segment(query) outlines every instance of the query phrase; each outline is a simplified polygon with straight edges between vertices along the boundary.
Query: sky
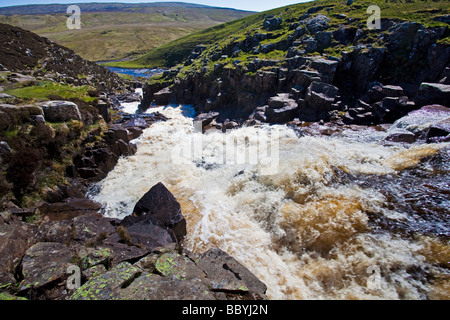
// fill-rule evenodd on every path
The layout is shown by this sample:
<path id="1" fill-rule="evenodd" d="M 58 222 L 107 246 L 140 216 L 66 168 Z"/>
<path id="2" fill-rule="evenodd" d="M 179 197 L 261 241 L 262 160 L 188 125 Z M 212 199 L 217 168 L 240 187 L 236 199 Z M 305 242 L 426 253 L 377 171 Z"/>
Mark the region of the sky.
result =
<path id="1" fill-rule="evenodd" d="M 188 1 L 177 1 L 179 2 L 186 2 L 221 7 L 225 7 L 253 11 L 263 11 L 288 5 L 309 1 L 307 0 L 186 0 Z M 62 3 L 60 4 L 77 3 L 102 2 L 116 2 L 129 3 L 152 2 L 161 2 L 165 1 L 178 2 L 175 0 L 161 0 L 157 1 L 145 0 L 73 0 L 40 0 L 36 1 L 28 0 L 0 0 L 0 7 L 33 4 L 43 4 Z"/>

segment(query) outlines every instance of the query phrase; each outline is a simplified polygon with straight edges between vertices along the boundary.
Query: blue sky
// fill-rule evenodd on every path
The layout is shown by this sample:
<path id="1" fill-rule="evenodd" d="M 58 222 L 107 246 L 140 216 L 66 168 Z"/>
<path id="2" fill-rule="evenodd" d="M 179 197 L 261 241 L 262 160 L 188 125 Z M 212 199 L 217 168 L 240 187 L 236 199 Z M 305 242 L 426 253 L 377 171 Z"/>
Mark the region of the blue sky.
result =
<path id="1" fill-rule="evenodd" d="M 307 0 L 237 0 L 190 0 L 186 1 L 178 1 L 181 2 L 195 3 L 213 6 L 234 8 L 238 9 L 254 11 L 263 11 L 292 4 L 309 1 Z M 7 6 L 11 6 L 31 4 L 43 4 L 60 3 L 64 4 L 71 3 L 106 2 L 119 2 L 128 3 L 151 2 L 160 2 L 164 0 L 156 1 L 140 0 L 123 0 L 119 1 L 111 0 L 42 0 L 38 1 L 26 0 L 0 0 L 0 7 Z M 178 0 L 165 0 L 166 1 L 176 1 Z"/>

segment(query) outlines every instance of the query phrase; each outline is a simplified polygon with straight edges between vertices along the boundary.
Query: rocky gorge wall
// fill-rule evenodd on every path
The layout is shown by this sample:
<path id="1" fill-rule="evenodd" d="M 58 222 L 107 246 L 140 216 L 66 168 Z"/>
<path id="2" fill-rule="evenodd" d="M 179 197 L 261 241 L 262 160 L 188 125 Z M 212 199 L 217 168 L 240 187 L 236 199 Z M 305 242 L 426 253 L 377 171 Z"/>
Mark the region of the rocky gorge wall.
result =
<path id="1" fill-rule="evenodd" d="M 213 54 L 205 46 L 197 45 L 183 68 L 174 69 L 165 73 L 159 82 L 144 87 L 143 110 L 151 104 L 162 105 L 169 103 L 194 105 L 198 113 L 219 112 L 218 122 L 222 123 L 227 119 L 242 123 L 251 120 L 273 123 L 286 123 L 296 118 L 302 121 L 314 121 L 336 119 L 350 123 L 363 124 L 392 122 L 411 111 L 427 104 L 448 104 L 450 47 L 438 41 L 448 36 L 448 28 L 442 27 L 427 28 L 417 22 L 401 22 L 382 18 L 381 29 L 368 37 L 368 30 L 343 26 L 334 31 L 327 31 L 329 18 L 323 15 L 308 16 L 293 25 L 297 27 L 292 35 L 287 35 L 285 40 L 266 45 L 259 44 L 268 37 L 258 33 L 241 41 L 233 42 L 222 50 Z M 331 47 L 333 43 L 350 45 L 347 50 L 340 52 L 336 55 L 320 54 L 324 48 Z M 285 51 L 284 59 L 258 59 L 260 50 L 264 52 Z M 204 66 L 186 73 L 185 69 L 197 61 L 203 61 Z M 249 55 L 246 62 L 238 59 L 243 52 Z M 236 57 L 233 62 L 231 67 L 229 57 Z M 312 42 L 314 48 L 308 48 Z M 284 94 L 281 100 L 278 94 Z"/>

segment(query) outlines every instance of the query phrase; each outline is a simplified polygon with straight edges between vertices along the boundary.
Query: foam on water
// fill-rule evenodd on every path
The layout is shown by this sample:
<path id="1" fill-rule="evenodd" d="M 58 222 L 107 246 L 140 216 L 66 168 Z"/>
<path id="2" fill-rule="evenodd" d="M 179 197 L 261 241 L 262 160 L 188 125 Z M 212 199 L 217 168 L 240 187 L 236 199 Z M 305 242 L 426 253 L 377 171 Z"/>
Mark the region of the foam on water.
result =
<path id="1" fill-rule="evenodd" d="M 341 174 L 381 176 L 396 175 L 398 171 L 416 165 L 424 157 L 435 154 L 442 146 L 430 145 L 407 148 L 400 146 L 386 146 L 373 142 L 361 142 L 353 138 L 299 137 L 286 126 L 240 128 L 227 133 L 211 132 L 205 135 L 195 132 L 192 118 L 183 116 L 193 108 L 167 107 L 160 111 L 170 120 L 153 124 L 138 141 L 138 152 L 133 156 L 121 159 L 116 167 L 100 185 L 100 191 L 92 198 L 104 204 L 108 217 L 123 218 L 131 213 L 135 204 L 155 183 L 162 182 L 171 190 L 181 204 L 188 228 L 184 247 L 201 253 L 212 247 L 219 247 L 238 259 L 267 285 L 269 299 L 397 299 L 402 298 L 417 299 L 424 298 L 437 290 L 445 290 L 445 283 L 429 283 L 410 270 L 431 270 L 437 274 L 446 273 L 436 266 L 436 261 L 443 258 L 435 249 L 440 245 L 448 251 L 449 245 L 431 238 L 405 239 L 386 232 L 374 232 L 369 221 L 369 213 L 403 220 L 404 214 L 386 206 L 386 197 L 375 189 L 341 179 Z M 226 163 L 226 146 L 232 144 L 237 154 L 243 155 L 253 143 L 270 141 L 275 130 L 279 139 L 279 154 L 276 174 L 263 176 L 260 163 L 240 162 Z M 179 161 L 179 151 L 201 141 L 201 157 Z"/>

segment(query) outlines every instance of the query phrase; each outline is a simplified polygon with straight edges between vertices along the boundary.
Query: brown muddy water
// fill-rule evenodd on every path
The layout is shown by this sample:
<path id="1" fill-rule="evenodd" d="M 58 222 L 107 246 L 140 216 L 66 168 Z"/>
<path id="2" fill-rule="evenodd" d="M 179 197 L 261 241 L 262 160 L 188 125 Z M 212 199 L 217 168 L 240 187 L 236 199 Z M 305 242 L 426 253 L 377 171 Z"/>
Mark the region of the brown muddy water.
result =
<path id="1" fill-rule="evenodd" d="M 131 214 L 135 203 L 155 184 L 162 182 L 171 190 L 180 203 L 188 225 L 185 248 L 201 253 L 212 247 L 219 247 L 240 261 L 267 285 L 270 299 L 437 299 L 450 297 L 450 150 L 450 143 L 406 145 L 382 142 L 387 132 L 368 128 L 339 130 L 327 136 L 309 135 L 285 126 L 244 127 L 224 134 L 220 132 L 196 133 L 192 120 L 193 109 L 188 107 L 168 107 L 157 109 L 171 120 L 152 125 L 139 140 L 137 154 L 120 160 L 118 165 L 99 186 L 92 198 L 104 204 L 106 216 L 121 218 Z M 266 146 L 275 142 L 268 152 L 250 148 L 254 146 Z M 252 157 L 252 152 L 258 154 L 256 161 Z"/>

